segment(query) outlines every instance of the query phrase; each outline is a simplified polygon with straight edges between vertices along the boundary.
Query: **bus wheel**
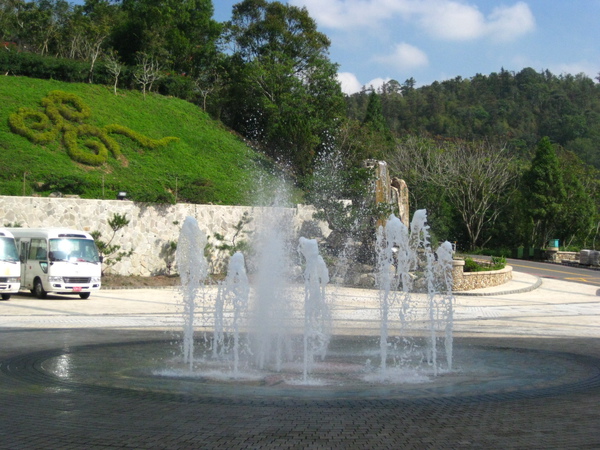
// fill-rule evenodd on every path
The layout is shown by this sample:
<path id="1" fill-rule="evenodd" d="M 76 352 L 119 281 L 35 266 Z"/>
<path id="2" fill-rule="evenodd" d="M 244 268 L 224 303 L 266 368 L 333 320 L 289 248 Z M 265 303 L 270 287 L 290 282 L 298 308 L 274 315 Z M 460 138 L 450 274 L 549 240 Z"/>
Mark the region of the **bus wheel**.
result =
<path id="1" fill-rule="evenodd" d="M 10 294 L 5 293 L 1 294 L 1 296 L 2 300 L 9 300 L 11 296 Z"/>
<path id="2" fill-rule="evenodd" d="M 41 282 L 39 279 L 36 279 L 34 285 L 34 292 L 35 296 L 39 299 L 43 299 L 47 297 L 47 292 L 45 291 Z"/>
<path id="3" fill-rule="evenodd" d="M 80 293 L 79 295 L 81 299 L 87 299 L 89 298 L 91 293 L 90 292 L 86 292 L 84 293 Z"/>

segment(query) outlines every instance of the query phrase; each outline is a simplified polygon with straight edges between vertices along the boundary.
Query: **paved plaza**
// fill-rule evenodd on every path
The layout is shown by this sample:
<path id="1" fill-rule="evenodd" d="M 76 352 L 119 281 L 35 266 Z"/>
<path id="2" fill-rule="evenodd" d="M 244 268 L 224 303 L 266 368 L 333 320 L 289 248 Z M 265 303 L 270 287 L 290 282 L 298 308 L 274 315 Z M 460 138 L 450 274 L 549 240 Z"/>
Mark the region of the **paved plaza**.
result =
<path id="1" fill-rule="evenodd" d="M 174 289 L 103 290 L 86 301 L 73 297 L 52 297 L 42 300 L 20 294 L 0 303 L 0 449 L 34 448 L 39 449 L 151 448 L 164 449 L 213 448 L 283 448 L 436 449 L 479 448 L 600 449 L 600 297 L 595 286 L 514 273 L 514 279 L 505 285 L 456 296 L 454 342 L 461 352 L 484 350 L 510 354 L 512 359 L 497 359 L 498 366 L 519 360 L 520 384 L 479 381 L 475 392 L 466 381 L 447 390 L 434 384 L 417 388 L 418 395 L 405 395 L 401 386 L 378 394 L 329 395 L 322 398 L 236 394 L 235 390 L 207 394 L 187 393 L 185 384 L 173 391 L 155 385 L 147 389 L 127 386 L 132 375 L 115 364 L 125 346 L 168 341 L 180 321 L 180 293 Z M 349 339 L 378 335 L 378 306 L 376 294 L 371 290 L 339 289 L 333 305 L 334 334 Z M 109 369 L 110 376 L 84 371 L 86 357 L 92 368 Z"/>

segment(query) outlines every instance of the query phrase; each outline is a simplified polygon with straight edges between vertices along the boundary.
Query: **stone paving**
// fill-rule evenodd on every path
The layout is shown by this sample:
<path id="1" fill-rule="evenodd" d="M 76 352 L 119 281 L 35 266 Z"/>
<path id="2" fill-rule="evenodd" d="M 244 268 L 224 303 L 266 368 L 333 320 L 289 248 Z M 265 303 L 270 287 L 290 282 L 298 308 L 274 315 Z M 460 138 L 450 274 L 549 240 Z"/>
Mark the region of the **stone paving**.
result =
<path id="1" fill-rule="evenodd" d="M 567 368 L 563 384 L 546 389 L 518 390 L 489 395 L 428 396 L 422 398 L 380 397 L 312 399 L 225 395 L 190 395 L 115 387 L 69 381 L 80 368 L 74 355 L 84 346 L 142 342 L 168 339 L 168 330 L 178 323 L 178 290 L 105 290 L 87 300 L 62 296 L 40 300 L 20 294 L 0 304 L 0 449 L 31 448 L 146 448 L 169 449 L 206 448 L 332 448 L 389 449 L 458 448 L 548 448 L 600 449 L 600 299 L 594 286 L 546 279 L 540 285 L 537 276 L 515 273 L 515 279 L 503 286 L 456 297 L 455 342 L 464 348 L 494 348 L 551 355 L 573 361 L 573 374 Z M 377 335 L 377 298 L 370 290 L 340 290 L 334 307 L 335 335 Z M 63 369 L 62 378 L 47 373 L 49 357 L 58 355 L 54 364 Z"/>

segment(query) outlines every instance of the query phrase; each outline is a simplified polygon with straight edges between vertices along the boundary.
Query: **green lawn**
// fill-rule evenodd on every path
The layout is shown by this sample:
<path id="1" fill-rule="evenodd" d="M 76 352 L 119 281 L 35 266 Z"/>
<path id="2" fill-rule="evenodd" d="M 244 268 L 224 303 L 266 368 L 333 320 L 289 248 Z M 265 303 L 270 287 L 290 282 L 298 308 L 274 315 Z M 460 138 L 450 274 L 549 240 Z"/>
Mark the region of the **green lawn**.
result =
<path id="1" fill-rule="evenodd" d="M 131 199 L 141 201 L 179 201 L 222 204 L 248 204 L 255 189 L 252 181 L 264 178 L 265 168 L 271 165 L 264 157 L 251 149 L 240 139 L 194 105 L 178 99 L 149 94 L 144 98 L 138 91 L 121 91 L 115 96 L 111 88 L 106 86 L 68 83 L 22 77 L 1 76 L 0 82 L 0 195 L 46 195 L 58 191 L 64 194 L 77 194 L 84 198 L 99 198 L 114 199 L 119 191 L 126 191 Z M 70 129 L 79 129 L 84 124 L 95 131 L 114 124 L 154 141 L 171 136 L 177 139 L 156 147 L 145 146 L 122 134 L 109 134 L 118 145 L 121 154 L 116 156 L 109 151 L 104 161 L 99 165 L 83 164 L 74 160 L 67 151 L 65 133 Z M 13 131 L 9 123 L 9 117 L 25 107 L 30 114 L 24 120 L 25 126 L 35 134 L 41 117 L 52 116 L 41 102 L 51 91 L 67 92 L 67 96 L 90 108 L 89 116 L 79 120 L 63 119 L 65 126 L 59 130 L 56 121 L 49 121 L 49 129 L 57 129 L 56 137 L 47 142 L 40 144 Z M 99 150 L 92 150 L 84 145 L 86 140 L 93 141 L 92 147 L 100 143 L 100 138 L 87 136 L 78 136 L 75 148 L 78 152 L 96 154 Z M 77 104 L 67 102 L 62 117 L 78 111 Z"/>

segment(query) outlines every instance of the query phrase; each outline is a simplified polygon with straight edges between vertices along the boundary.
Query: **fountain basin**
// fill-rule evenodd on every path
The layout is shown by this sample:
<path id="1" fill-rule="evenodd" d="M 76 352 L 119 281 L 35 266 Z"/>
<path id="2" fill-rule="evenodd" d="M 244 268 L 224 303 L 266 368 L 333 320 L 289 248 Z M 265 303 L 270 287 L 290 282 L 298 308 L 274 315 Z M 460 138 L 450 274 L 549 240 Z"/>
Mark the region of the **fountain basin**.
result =
<path id="1" fill-rule="evenodd" d="M 439 401 L 445 399 L 456 401 L 490 400 L 557 395 L 600 385 L 600 361 L 579 355 L 536 350 L 455 344 L 455 369 L 434 375 L 427 365 L 414 367 L 389 364 L 385 378 L 379 373 L 375 359 L 377 355 L 372 337 L 336 337 L 332 339 L 330 352 L 324 362 L 317 362 L 307 381 L 302 380 L 302 361 L 287 363 L 279 372 L 268 368 L 261 371 L 242 368 L 236 375 L 228 371 L 223 362 L 213 363 L 208 358 L 195 360 L 193 371 L 182 363 L 171 341 L 148 341 L 118 344 L 83 346 L 69 351 L 43 352 L 27 356 L 34 361 L 22 367 L 37 367 L 37 375 L 47 383 L 61 386 L 144 395 L 160 395 L 175 396 L 191 400 L 214 398 L 242 401 L 266 400 L 273 402 L 294 399 L 305 401 L 359 400 L 382 400 Z"/>

